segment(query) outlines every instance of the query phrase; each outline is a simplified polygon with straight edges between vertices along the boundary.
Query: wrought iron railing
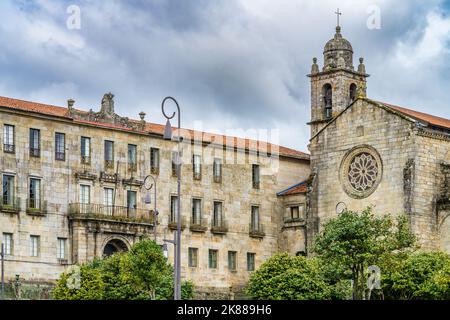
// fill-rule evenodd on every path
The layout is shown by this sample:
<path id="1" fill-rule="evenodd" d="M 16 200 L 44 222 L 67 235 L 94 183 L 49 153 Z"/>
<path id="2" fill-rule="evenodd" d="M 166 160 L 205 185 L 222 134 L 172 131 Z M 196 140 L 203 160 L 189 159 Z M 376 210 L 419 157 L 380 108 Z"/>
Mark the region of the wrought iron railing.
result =
<path id="1" fill-rule="evenodd" d="M 65 152 L 55 152 L 55 158 L 56 160 L 65 161 Z"/>
<path id="2" fill-rule="evenodd" d="M 131 162 L 132 163 L 128 163 L 128 171 L 135 172 L 137 171 L 137 163 Z"/>
<path id="3" fill-rule="evenodd" d="M 104 165 L 105 169 L 114 169 L 114 161 L 112 160 L 104 160 Z"/>
<path id="4" fill-rule="evenodd" d="M 7 197 L 1 196 L 0 197 L 0 211 L 12 213 L 16 213 L 20 212 L 20 198 L 16 197 L 12 197 L 6 196 Z"/>
<path id="5" fill-rule="evenodd" d="M 81 163 L 86 165 L 90 165 L 91 163 L 91 158 L 90 156 L 82 155 L 81 158 Z"/>
<path id="6" fill-rule="evenodd" d="M 40 157 L 40 148 L 34 148 L 30 147 L 30 156 L 35 157 Z"/>
<path id="7" fill-rule="evenodd" d="M 4 152 L 9 153 L 14 153 L 15 151 L 15 145 L 11 144 L 4 144 Z"/>
<path id="8" fill-rule="evenodd" d="M 262 224 L 258 223 L 250 223 L 249 228 L 249 234 L 251 237 L 260 238 L 261 238 L 265 236 L 264 228 Z"/>
<path id="9" fill-rule="evenodd" d="M 72 217 L 77 217 L 90 218 L 102 220 L 115 220 L 133 222 L 153 223 L 153 214 L 148 209 L 131 208 L 124 206 L 117 206 L 97 204 L 71 203 L 69 206 L 69 215 Z"/>

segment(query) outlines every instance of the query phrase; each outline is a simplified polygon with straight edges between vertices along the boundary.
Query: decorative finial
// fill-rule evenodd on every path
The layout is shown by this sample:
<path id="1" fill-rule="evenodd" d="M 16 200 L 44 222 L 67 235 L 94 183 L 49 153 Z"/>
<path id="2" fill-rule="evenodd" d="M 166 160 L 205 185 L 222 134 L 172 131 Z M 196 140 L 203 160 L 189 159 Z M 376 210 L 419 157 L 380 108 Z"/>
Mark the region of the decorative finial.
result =
<path id="1" fill-rule="evenodd" d="M 363 62 L 364 62 L 364 60 L 361 56 L 359 59 L 359 61 L 360 63 L 358 67 L 358 73 L 365 74 L 366 74 L 365 66 Z"/>
<path id="2" fill-rule="evenodd" d="M 141 121 L 144 121 L 146 113 L 142 111 L 139 113 L 139 114 Z"/>
<path id="3" fill-rule="evenodd" d="M 313 64 L 311 68 L 311 74 L 314 74 L 319 72 L 319 66 L 317 64 L 317 59 L 315 56 L 313 59 Z"/>

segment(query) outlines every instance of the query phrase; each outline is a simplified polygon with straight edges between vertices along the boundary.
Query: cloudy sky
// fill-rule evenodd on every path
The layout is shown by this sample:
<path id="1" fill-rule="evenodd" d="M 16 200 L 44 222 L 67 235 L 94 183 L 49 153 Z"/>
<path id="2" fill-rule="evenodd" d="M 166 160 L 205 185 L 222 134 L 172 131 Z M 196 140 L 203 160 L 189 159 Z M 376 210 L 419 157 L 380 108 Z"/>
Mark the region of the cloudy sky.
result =
<path id="1" fill-rule="evenodd" d="M 367 72 L 372 75 L 368 80 L 368 97 L 450 118 L 450 3 L 445 1 L 393 0 L 346 1 L 316 0 L 80 0 L 0 0 L 0 43 L 0 95 L 65 106 L 68 98 L 75 98 L 77 108 L 98 110 L 103 93 L 114 92 L 117 113 L 136 118 L 142 109 L 147 113 L 147 121 L 164 123 L 160 108 L 161 100 L 168 95 L 176 97 L 181 104 L 183 126 L 207 131 L 251 136 L 254 130 L 269 130 L 274 141 L 286 146 L 306 151 L 309 137 L 309 80 L 305 76 L 310 70 L 312 57 L 318 56 L 321 66 L 323 45 L 333 36 L 336 19 L 334 12 L 338 6 L 343 13 L 341 17 L 342 34 L 353 44 L 355 65 L 360 56 L 364 56 Z M 374 9 L 380 9 L 380 29 L 367 28 L 367 20 L 372 21 Z M 80 8 L 80 29 L 76 25 L 71 4 Z"/>

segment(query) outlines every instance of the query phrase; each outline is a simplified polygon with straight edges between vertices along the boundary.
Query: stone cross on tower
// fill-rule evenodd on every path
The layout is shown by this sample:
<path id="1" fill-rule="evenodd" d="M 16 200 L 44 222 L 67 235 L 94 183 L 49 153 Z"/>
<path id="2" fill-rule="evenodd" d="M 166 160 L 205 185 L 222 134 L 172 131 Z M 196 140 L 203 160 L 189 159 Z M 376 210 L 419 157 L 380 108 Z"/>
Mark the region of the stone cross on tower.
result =
<path id="1" fill-rule="evenodd" d="M 337 26 L 339 26 L 339 16 L 343 14 L 339 11 L 339 7 L 335 13 L 337 16 Z"/>

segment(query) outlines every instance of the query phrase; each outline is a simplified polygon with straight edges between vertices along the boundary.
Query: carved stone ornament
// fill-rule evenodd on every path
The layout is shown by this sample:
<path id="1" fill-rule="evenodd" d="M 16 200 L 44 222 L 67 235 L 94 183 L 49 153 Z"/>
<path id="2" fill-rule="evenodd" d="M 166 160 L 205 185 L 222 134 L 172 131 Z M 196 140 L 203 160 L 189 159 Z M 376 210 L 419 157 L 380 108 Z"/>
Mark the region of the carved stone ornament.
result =
<path id="1" fill-rule="evenodd" d="M 352 148 L 344 157 L 341 163 L 340 174 L 341 183 L 344 190 L 350 197 L 360 199 L 365 198 L 372 194 L 376 189 L 382 177 L 382 161 L 377 151 L 373 148 L 366 145 L 365 145 Z"/>
<path id="2" fill-rule="evenodd" d="M 101 106 L 99 112 L 95 112 L 91 109 L 89 112 L 85 112 L 81 111 L 75 109 L 72 102 L 69 103 L 68 112 L 68 116 L 78 120 L 82 120 L 86 121 L 111 124 L 128 129 L 136 131 L 145 131 L 145 121 L 135 121 L 131 120 L 127 117 L 122 117 L 118 115 L 114 112 L 114 95 L 111 93 L 105 93 L 101 101 Z"/>

